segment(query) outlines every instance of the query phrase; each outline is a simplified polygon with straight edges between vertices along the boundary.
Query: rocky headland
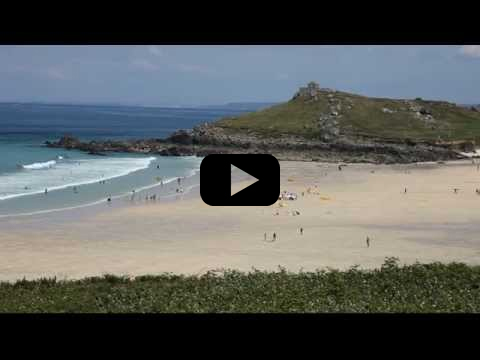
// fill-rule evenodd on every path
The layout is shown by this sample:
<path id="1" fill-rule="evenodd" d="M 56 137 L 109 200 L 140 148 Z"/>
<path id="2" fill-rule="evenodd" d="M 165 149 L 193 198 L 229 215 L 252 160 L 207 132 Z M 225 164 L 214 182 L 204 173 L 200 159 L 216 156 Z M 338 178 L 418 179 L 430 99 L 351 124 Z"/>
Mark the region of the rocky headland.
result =
<path id="1" fill-rule="evenodd" d="M 460 127 L 480 120 L 477 111 L 461 108 L 446 102 L 429 102 L 421 99 L 409 100 L 376 99 L 324 89 L 312 82 L 297 92 L 290 101 L 261 111 L 197 126 L 192 129 L 178 130 L 165 139 L 157 138 L 122 141 L 97 141 L 83 142 L 72 136 L 64 136 L 58 142 L 46 142 L 47 147 L 81 150 L 93 155 L 103 155 L 109 152 L 120 152 L 154 154 L 164 156 L 203 156 L 220 153 L 240 153 L 244 154 L 269 153 L 281 160 L 290 160 L 336 162 L 402 163 L 452 160 L 466 157 L 463 153 L 475 152 L 475 143 L 473 139 L 464 140 L 469 131 Z M 452 134 L 452 130 L 459 135 L 449 137 L 448 141 L 443 139 L 445 134 Z"/>
<path id="2" fill-rule="evenodd" d="M 191 130 L 178 130 L 166 139 L 150 139 L 119 141 L 97 141 L 83 142 L 73 136 L 64 136 L 57 142 L 46 142 L 48 147 L 80 150 L 93 155 L 104 155 L 109 152 L 116 152 L 154 154 L 164 156 L 205 156 L 209 154 L 230 153 L 252 154 L 259 153 L 269 153 L 281 160 L 315 161 L 334 162 L 404 163 L 431 161 L 441 161 L 459 159 L 464 157 L 459 153 L 474 151 L 474 144 L 468 141 L 462 142 L 440 143 L 391 142 L 374 139 L 367 141 L 350 141 L 343 139 L 328 142 L 287 135 L 271 138 L 266 138 L 253 133 L 247 134 L 229 134 L 226 130 L 214 125 L 205 124 L 196 127 Z"/>

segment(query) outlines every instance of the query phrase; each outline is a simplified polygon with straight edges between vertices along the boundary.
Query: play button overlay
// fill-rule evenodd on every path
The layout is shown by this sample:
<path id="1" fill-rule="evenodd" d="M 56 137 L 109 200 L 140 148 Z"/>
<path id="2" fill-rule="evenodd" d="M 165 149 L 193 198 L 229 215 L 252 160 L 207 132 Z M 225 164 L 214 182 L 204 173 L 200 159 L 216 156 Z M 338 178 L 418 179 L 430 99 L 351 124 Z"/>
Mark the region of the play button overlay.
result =
<path id="1" fill-rule="evenodd" d="M 237 193 L 242 190 L 259 181 L 260 180 L 252 176 L 240 169 L 232 165 L 233 170 L 232 171 L 232 172 L 236 172 L 242 177 L 241 181 L 238 185 L 232 181 L 231 182 L 231 196 L 235 195 Z"/>
<path id="2" fill-rule="evenodd" d="M 200 193 L 203 200 L 206 204 L 214 206 L 268 206 L 274 204 L 278 199 L 280 192 L 280 166 L 276 158 L 268 154 L 213 154 L 205 157 L 202 162 L 200 168 Z"/>

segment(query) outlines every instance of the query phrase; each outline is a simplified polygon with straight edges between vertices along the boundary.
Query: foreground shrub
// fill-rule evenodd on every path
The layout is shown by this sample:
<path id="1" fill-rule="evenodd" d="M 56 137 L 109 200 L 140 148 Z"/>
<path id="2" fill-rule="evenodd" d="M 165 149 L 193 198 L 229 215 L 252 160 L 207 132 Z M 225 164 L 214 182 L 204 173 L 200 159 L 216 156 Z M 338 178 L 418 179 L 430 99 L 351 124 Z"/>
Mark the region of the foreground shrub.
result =
<path id="1" fill-rule="evenodd" d="M 244 313 L 301 312 L 480 312 L 480 267 L 456 263 L 446 264 L 436 263 L 399 266 L 396 258 L 386 260 L 381 268 L 368 271 L 354 267 L 346 271 L 328 270 L 312 272 L 290 273 L 283 269 L 276 272 L 253 271 L 248 273 L 235 271 L 211 272 L 199 277 L 167 274 L 155 276 L 144 276 L 133 279 L 111 275 L 74 281 L 61 281 L 54 279 L 42 279 L 35 281 L 22 280 L 15 283 L 0 283 L 0 312 L 92 312 L 96 313 L 121 312 L 190 312 L 200 313 L 239 312 Z"/>

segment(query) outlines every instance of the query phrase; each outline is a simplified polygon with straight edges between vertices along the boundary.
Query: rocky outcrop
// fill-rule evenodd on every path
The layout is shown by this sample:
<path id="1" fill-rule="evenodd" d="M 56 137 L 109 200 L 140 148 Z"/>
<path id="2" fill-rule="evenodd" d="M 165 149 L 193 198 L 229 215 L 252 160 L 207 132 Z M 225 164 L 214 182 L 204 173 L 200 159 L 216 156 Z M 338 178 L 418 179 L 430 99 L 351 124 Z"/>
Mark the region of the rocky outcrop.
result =
<path id="1" fill-rule="evenodd" d="M 58 142 L 51 143 L 47 141 L 46 146 L 80 150 L 93 154 L 103 154 L 107 152 L 127 152 L 157 154 L 163 156 L 205 156 L 209 154 L 224 153 L 269 153 L 282 160 L 333 161 L 382 163 L 405 163 L 431 161 L 450 160 L 460 158 L 459 151 L 468 152 L 474 149 L 474 143 L 464 141 L 448 142 L 417 143 L 412 141 L 398 142 L 388 142 L 373 139 L 360 141 L 353 141 L 339 137 L 336 120 L 329 117 L 320 120 L 325 128 L 325 136 L 321 139 L 307 139 L 296 136 L 288 135 L 266 138 L 253 133 L 229 133 L 225 129 L 209 124 L 198 126 L 191 130 L 179 130 L 166 139 L 154 139 L 123 141 L 99 141 L 83 142 L 71 136 L 62 137 Z"/>
<path id="2" fill-rule="evenodd" d="M 171 135 L 167 138 L 167 141 L 178 144 L 187 145 L 191 145 L 193 142 L 193 131 L 191 130 L 186 130 L 182 129 L 176 131 Z"/>

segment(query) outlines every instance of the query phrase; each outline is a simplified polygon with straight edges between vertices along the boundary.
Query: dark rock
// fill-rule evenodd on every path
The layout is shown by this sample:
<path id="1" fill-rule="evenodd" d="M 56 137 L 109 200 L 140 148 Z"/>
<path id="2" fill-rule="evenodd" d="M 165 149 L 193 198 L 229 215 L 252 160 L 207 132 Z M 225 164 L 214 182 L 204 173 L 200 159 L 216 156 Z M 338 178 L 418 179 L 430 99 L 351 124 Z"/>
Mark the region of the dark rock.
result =
<path id="1" fill-rule="evenodd" d="M 193 142 L 193 132 L 190 130 L 179 130 L 177 131 L 176 131 L 170 136 L 167 139 L 168 142 L 177 143 L 175 144 L 191 145 Z"/>
<path id="2" fill-rule="evenodd" d="M 421 109 L 420 107 L 420 111 L 419 109 L 420 114 L 425 115 L 432 115 L 432 114 L 431 110 L 427 109 L 422 107 Z"/>
<path id="3" fill-rule="evenodd" d="M 106 156 L 106 154 L 98 151 L 91 150 L 87 153 L 90 155 L 105 156 Z"/>

